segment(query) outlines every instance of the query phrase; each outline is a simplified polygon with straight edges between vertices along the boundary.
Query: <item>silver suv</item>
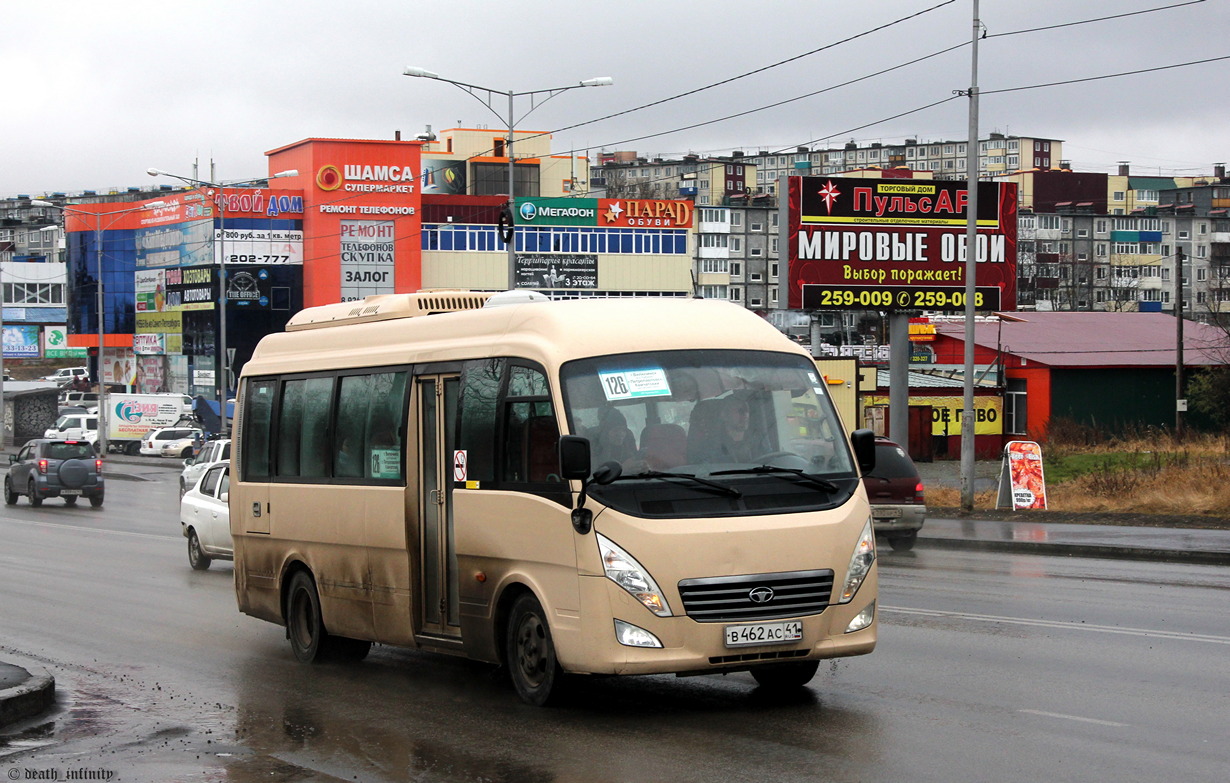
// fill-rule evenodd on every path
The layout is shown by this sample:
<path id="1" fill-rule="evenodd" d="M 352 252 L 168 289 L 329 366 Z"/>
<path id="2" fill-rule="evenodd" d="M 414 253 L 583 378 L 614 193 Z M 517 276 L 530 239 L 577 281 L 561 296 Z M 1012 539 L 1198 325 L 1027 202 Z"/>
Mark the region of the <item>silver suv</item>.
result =
<path id="1" fill-rule="evenodd" d="M 10 467 L 4 482 L 5 502 L 9 505 L 16 505 L 19 495 L 28 495 L 31 506 L 38 507 L 45 498 L 62 497 L 68 506 L 74 506 L 80 496 L 88 497 L 92 507 L 97 508 L 103 505 L 105 488 L 102 472 L 102 460 L 97 458 L 92 443 L 81 440 L 35 439 L 26 443 L 17 454 L 10 455 Z"/>

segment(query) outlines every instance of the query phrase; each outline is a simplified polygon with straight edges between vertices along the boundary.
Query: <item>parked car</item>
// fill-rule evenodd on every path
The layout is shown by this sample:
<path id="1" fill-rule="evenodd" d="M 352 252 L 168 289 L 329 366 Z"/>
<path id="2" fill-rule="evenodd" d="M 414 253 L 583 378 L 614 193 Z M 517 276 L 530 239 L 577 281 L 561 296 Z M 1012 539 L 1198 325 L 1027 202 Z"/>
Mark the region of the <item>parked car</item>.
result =
<path id="1" fill-rule="evenodd" d="M 179 493 L 181 497 L 199 479 L 204 472 L 219 462 L 223 462 L 231 458 L 231 441 L 229 437 L 223 440 L 214 440 L 206 441 L 199 454 L 184 460 L 184 470 L 179 475 Z"/>
<path id="2" fill-rule="evenodd" d="M 64 391 L 59 396 L 59 404 L 65 406 L 97 407 L 99 403 L 99 396 L 97 392 L 72 391 Z"/>
<path id="3" fill-rule="evenodd" d="M 229 524 L 228 494 L 229 490 L 229 463 L 223 462 L 209 467 L 181 499 L 180 516 L 183 535 L 188 541 L 188 553 L 190 565 L 196 570 L 207 570 L 214 559 L 233 560 L 233 545 Z"/>
<path id="4" fill-rule="evenodd" d="M 62 497 L 68 506 L 76 505 L 78 498 L 83 496 L 88 498 L 92 507 L 97 508 L 103 506 L 105 486 L 102 471 L 102 460 L 97 457 L 92 443 L 83 440 L 61 439 L 36 439 L 28 442 L 15 454 L 9 456 L 10 466 L 4 481 L 5 503 L 13 506 L 20 495 L 27 495 L 32 506 L 39 507 L 46 498 Z"/>
<path id="5" fill-rule="evenodd" d="M 190 459 L 199 448 L 203 448 L 205 434 L 200 430 L 193 430 L 191 434 L 172 440 L 165 441 L 162 446 L 160 456 L 164 457 Z"/>
<path id="6" fill-rule="evenodd" d="M 916 467 L 906 451 L 896 443 L 886 438 L 878 437 L 875 442 L 876 466 L 864 476 L 863 481 L 871 506 L 874 531 L 885 538 L 894 551 L 905 551 L 912 549 L 926 517 L 924 486 Z"/>
<path id="7" fill-rule="evenodd" d="M 170 442 L 179 442 L 186 438 L 190 440 L 202 430 L 188 427 L 165 427 L 152 430 L 141 439 L 140 454 L 150 456 L 163 456 L 163 447 Z M 182 449 L 174 454 L 177 455 L 182 454 Z"/>
<path id="8" fill-rule="evenodd" d="M 73 381 L 80 377 L 88 377 L 90 371 L 85 367 L 72 367 L 68 368 L 61 368 L 48 375 L 43 376 L 41 380 L 59 383 L 65 383 Z"/>
<path id="9" fill-rule="evenodd" d="M 98 418 L 96 414 L 82 413 L 68 413 L 59 417 L 53 425 L 45 430 L 43 437 L 48 439 L 81 440 L 87 441 L 92 445 L 96 443 L 98 436 Z"/>

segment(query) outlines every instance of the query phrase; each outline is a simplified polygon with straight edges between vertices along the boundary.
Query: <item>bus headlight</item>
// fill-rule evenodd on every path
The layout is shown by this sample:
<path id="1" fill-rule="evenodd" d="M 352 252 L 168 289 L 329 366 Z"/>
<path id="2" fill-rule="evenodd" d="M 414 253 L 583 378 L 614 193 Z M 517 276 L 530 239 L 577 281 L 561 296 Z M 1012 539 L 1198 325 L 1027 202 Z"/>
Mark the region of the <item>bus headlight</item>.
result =
<path id="1" fill-rule="evenodd" d="M 662 617 L 671 616 L 671 611 L 661 591 L 647 570 L 630 555 L 621 548 L 600 534 L 595 534 L 599 547 L 604 569 L 605 575 L 640 601 L 643 605 L 655 614 Z"/>
<path id="2" fill-rule="evenodd" d="M 869 517 L 851 556 L 847 570 L 846 576 L 838 603 L 843 604 L 848 603 L 854 596 L 870 571 L 876 556 L 874 535 L 871 518 Z"/>
<path id="3" fill-rule="evenodd" d="M 845 631 L 846 634 L 862 630 L 870 626 L 874 620 L 875 616 L 875 601 L 873 600 L 850 622 Z"/>
<path id="4" fill-rule="evenodd" d="M 614 622 L 618 641 L 622 645 L 636 647 L 663 648 L 663 644 L 655 635 L 635 625 L 616 619 Z"/>

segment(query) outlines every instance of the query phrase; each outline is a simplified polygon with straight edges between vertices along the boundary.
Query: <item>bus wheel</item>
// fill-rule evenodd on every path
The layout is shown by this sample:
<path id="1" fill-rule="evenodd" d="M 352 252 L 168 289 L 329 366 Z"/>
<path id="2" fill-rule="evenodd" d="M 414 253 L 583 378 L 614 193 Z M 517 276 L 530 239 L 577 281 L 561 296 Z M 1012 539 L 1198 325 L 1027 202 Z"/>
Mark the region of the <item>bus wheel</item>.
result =
<path id="1" fill-rule="evenodd" d="M 755 667 L 750 670 L 753 677 L 760 686 L 768 690 L 781 690 L 799 688 L 807 684 L 815 675 L 819 666 L 819 661 L 805 661 L 777 664 L 771 664 Z"/>
<path id="2" fill-rule="evenodd" d="M 544 706 L 558 693 L 563 674 L 558 664 L 549 628 L 541 605 L 533 595 L 527 593 L 517 598 L 512 608 L 506 635 L 506 658 L 513 684 L 518 694 L 523 701 L 534 706 Z"/>
<path id="3" fill-rule="evenodd" d="M 313 663 L 321 661 L 324 657 L 326 632 L 323 625 L 318 596 L 313 579 L 305 572 L 299 571 L 292 577 L 286 601 L 286 623 L 288 636 L 296 659 L 303 663 Z"/>

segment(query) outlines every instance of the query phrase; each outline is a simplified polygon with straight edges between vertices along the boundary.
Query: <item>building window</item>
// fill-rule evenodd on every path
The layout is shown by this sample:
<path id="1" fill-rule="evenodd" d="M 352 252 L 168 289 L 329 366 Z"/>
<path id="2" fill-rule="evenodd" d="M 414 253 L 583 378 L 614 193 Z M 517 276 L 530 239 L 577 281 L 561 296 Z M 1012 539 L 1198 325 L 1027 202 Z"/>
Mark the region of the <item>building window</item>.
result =
<path id="1" fill-rule="evenodd" d="M 743 223 L 743 213 L 739 211 L 734 211 L 732 210 L 730 214 L 730 225 L 733 227 L 742 227 Z"/>
<path id="2" fill-rule="evenodd" d="M 732 253 L 742 253 L 743 249 L 743 237 L 731 237 L 729 241 L 729 248 Z"/>
<path id="3" fill-rule="evenodd" d="M 778 281 L 779 273 L 779 263 L 771 263 L 770 266 L 770 280 L 774 282 Z"/>
<path id="4" fill-rule="evenodd" d="M 742 301 L 742 289 L 737 286 L 729 286 L 729 301 Z"/>
<path id="5" fill-rule="evenodd" d="M 729 272 L 732 277 L 738 277 L 742 276 L 741 262 L 730 261 L 729 266 Z"/>

